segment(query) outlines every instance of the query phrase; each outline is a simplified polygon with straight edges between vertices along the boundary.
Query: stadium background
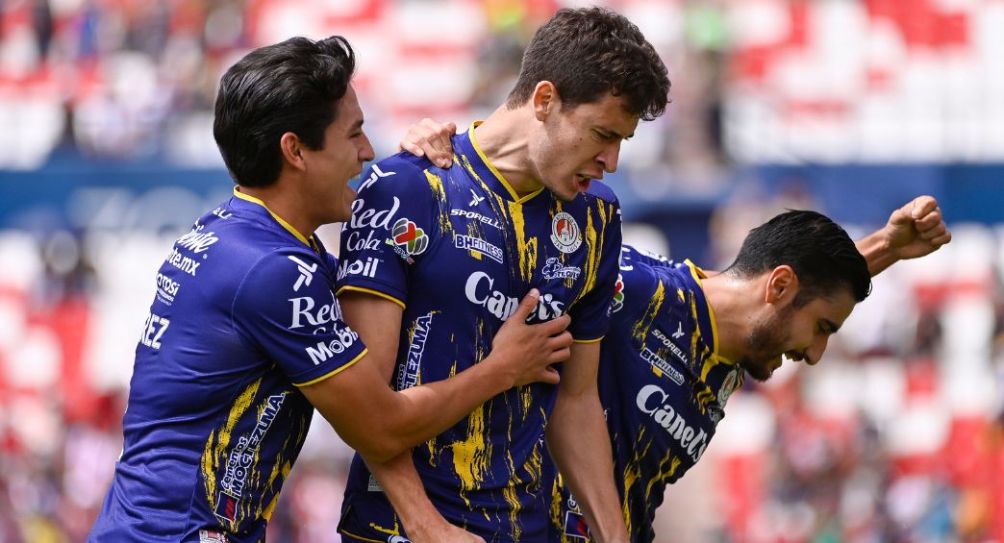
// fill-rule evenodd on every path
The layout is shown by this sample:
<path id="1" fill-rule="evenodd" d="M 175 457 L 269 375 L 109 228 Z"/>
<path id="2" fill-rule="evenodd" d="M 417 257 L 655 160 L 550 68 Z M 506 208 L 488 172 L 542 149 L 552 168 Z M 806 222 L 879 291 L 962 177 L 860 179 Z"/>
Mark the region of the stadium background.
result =
<path id="1" fill-rule="evenodd" d="M 874 294 L 852 316 L 816 369 L 787 367 L 768 385 L 733 395 L 722 428 L 701 464 L 669 493 L 658 518 L 660 542 L 1004 541 L 1004 451 L 1001 429 L 1004 328 L 1004 67 L 1004 0 L 621 0 L 602 2 L 637 22 L 670 68 L 673 102 L 664 118 L 640 126 L 609 182 L 621 197 L 631 241 L 714 268 L 733 252 L 747 229 L 787 206 L 826 211 L 858 236 L 880 226 L 892 208 L 923 192 L 938 197 L 956 239 L 926 260 L 898 265 L 877 280 Z M 518 0 L 0 0 L 0 542 L 82 541 L 105 492 L 121 445 L 120 424 L 135 342 L 154 289 L 154 274 L 175 236 L 229 192 L 231 186 L 211 137 L 211 107 L 219 74 L 249 48 L 293 36 L 348 35 L 360 58 L 356 81 L 378 157 L 392 152 L 406 125 L 424 116 L 466 124 L 502 101 L 516 73 L 523 45 L 535 27 L 567 2 Z M 270 541 L 333 542 L 349 451 L 319 418 L 272 521 Z"/>

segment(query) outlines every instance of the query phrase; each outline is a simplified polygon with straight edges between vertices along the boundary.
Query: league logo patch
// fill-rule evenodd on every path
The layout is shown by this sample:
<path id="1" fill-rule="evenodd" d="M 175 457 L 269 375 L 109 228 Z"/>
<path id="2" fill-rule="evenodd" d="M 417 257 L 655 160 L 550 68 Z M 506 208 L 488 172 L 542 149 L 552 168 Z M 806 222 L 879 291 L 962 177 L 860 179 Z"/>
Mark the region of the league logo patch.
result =
<path id="1" fill-rule="evenodd" d="M 550 239 L 557 249 L 562 252 L 568 254 L 575 252 L 581 245 L 582 241 L 581 232 L 573 217 L 568 212 L 559 212 L 554 217 L 552 221 L 552 234 Z"/>
<path id="2" fill-rule="evenodd" d="M 611 305 L 611 312 L 615 313 L 622 310 L 625 296 L 623 292 L 624 284 L 621 274 L 619 274 L 615 285 L 615 290 Z"/>
<path id="3" fill-rule="evenodd" d="M 566 511 L 564 526 L 564 535 L 568 537 L 585 540 L 589 540 L 589 531 L 586 521 L 582 515 L 570 511 Z"/>
<path id="4" fill-rule="evenodd" d="M 410 264 L 414 262 L 411 256 L 419 255 L 427 249 L 429 241 L 423 229 L 419 228 L 415 223 L 406 218 L 400 218 L 394 224 L 392 228 L 392 239 L 386 242 L 393 247 L 396 253 Z"/>

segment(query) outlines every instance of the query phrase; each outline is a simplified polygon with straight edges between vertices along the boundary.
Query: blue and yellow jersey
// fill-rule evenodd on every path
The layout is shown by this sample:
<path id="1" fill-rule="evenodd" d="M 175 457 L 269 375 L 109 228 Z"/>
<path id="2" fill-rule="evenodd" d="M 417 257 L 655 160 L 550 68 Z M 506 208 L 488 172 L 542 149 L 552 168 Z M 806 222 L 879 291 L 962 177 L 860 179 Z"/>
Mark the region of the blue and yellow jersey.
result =
<path id="1" fill-rule="evenodd" d="M 521 197 L 517 195 L 479 149 L 472 130 L 454 137 L 455 162 L 449 169 L 439 169 L 426 160 L 401 154 L 374 165 L 361 185 L 349 225 L 343 230 L 339 291 L 356 290 L 387 298 L 404 308 L 393 386 L 399 389 L 445 379 L 481 361 L 489 353 L 493 337 L 532 286 L 540 290 L 541 298 L 529 321 L 547 321 L 567 312 L 572 316 L 571 332 L 577 341 L 598 341 L 608 332 L 610 303 L 616 280 L 621 228 L 618 202 L 608 188 L 598 183 L 571 202 L 561 202 L 545 189 Z M 413 450 L 414 463 L 431 500 L 448 520 L 493 541 L 540 541 L 545 537 L 551 489 L 539 485 L 546 454 L 542 431 L 556 399 L 556 386 L 535 384 L 512 389 L 483 404 L 457 425 Z M 354 461 L 347 486 L 340 532 L 363 541 L 388 541 L 403 535 L 400 524 L 381 490 L 358 457 Z"/>
<path id="2" fill-rule="evenodd" d="M 247 542 L 262 541 L 281 486 L 296 459 L 307 432 L 313 408 L 297 388 L 329 378 L 356 362 L 366 351 L 360 339 L 343 322 L 333 291 L 337 265 L 315 238 L 306 238 L 269 211 L 261 201 L 235 191 L 235 196 L 195 222 L 193 229 L 175 242 L 156 279 L 156 296 L 141 330 L 124 424 L 124 448 L 110 490 L 89 539 L 93 541 Z"/>
<path id="3" fill-rule="evenodd" d="M 625 246 L 621 253 L 620 274 L 612 308 L 613 320 L 609 333 L 603 341 L 599 374 L 599 389 L 611 439 L 616 479 L 631 542 L 651 542 L 654 537 L 652 526 L 655 510 L 662 503 L 665 486 L 676 481 L 702 457 L 724 413 L 723 409 L 730 394 L 742 383 L 742 368 L 717 355 L 717 336 L 714 314 L 705 297 L 701 283 L 704 273 L 690 262 L 676 263 Z M 581 542 L 588 538 L 585 522 L 574 500 L 556 477 L 550 477 L 553 490 L 551 542 Z M 551 463 L 544 470 L 551 476 L 556 471 Z"/>

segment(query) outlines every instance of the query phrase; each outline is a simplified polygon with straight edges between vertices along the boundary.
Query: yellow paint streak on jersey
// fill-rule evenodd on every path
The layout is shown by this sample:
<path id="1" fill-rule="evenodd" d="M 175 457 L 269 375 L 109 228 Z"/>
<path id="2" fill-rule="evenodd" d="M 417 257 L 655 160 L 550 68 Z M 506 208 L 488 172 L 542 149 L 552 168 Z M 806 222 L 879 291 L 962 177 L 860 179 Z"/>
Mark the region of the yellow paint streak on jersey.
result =
<path id="1" fill-rule="evenodd" d="M 557 527 L 559 532 L 563 532 L 560 529 L 563 525 L 562 510 L 563 512 L 562 479 L 559 473 L 552 483 L 551 493 L 550 514 L 550 519 L 553 527 Z"/>
<path id="2" fill-rule="evenodd" d="M 528 282 L 531 280 L 533 272 L 537 265 L 537 237 L 526 238 L 525 221 L 522 204 L 511 202 L 506 202 L 510 221 L 516 238 L 516 249 L 519 260 L 518 264 L 518 268 L 523 279 Z"/>
<path id="3" fill-rule="evenodd" d="M 522 534 L 522 528 L 519 519 L 519 514 L 522 508 L 521 503 L 518 496 L 516 487 L 511 483 L 502 489 L 503 496 L 509 506 L 509 510 L 508 514 L 511 527 L 511 536 L 513 541 L 519 541 Z"/>
<path id="4" fill-rule="evenodd" d="M 490 446 L 485 444 L 485 406 L 483 405 L 475 409 L 467 419 L 468 433 L 467 439 L 455 442 L 451 445 L 453 454 L 454 470 L 460 480 L 462 489 L 468 491 L 478 488 L 490 466 Z"/>
<path id="5" fill-rule="evenodd" d="M 214 468 L 221 465 L 225 460 L 226 451 L 229 446 L 233 429 L 238 421 L 248 409 L 259 388 L 262 379 L 259 378 L 247 386 L 236 399 L 231 407 L 224 427 L 219 429 L 218 435 L 216 432 L 211 433 L 204 452 L 203 465 L 203 473 L 207 494 L 208 505 L 214 510 L 216 506 L 216 484 Z M 213 444 L 214 434 L 217 439 L 214 447 Z"/>
<path id="6" fill-rule="evenodd" d="M 636 343 L 643 344 L 649 332 L 651 326 L 659 312 L 665 300 L 665 287 L 662 281 L 659 280 L 655 291 L 642 317 L 637 322 L 632 330 L 632 336 Z"/>
<path id="7" fill-rule="evenodd" d="M 432 173 L 428 170 L 424 170 L 426 179 L 434 196 L 439 200 L 445 204 L 447 200 L 446 192 L 441 178 Z M 449 236 L 453 229 L 452 223 L 450 220 L 450 216 L 446 205 L 440 206 L 438 220 L 442 234 Z"/>
<path id="8" fill-rule="evenodd" d="M 279 499 L 280 493 L 276 492 L 273 498 L 264 511 L 262 516 L 266 521 L 270 520 Z M 281 471 L 283 481 L 287 477 L 292 467 L 291 463 L 287 461 L 282 463 L 282 467 Z M 270 482 L 272 478 L 270 477 Z"/>
<path id="9" fill-rule="evenodd" d="M 395 514 L 394 526 L 391 528 L 387 528 L 376 524 L 372 522 L 368 524 L 370 528 L 376 531 L 387 535 L 394 536 L 400 536 L 401 531 Z"/>

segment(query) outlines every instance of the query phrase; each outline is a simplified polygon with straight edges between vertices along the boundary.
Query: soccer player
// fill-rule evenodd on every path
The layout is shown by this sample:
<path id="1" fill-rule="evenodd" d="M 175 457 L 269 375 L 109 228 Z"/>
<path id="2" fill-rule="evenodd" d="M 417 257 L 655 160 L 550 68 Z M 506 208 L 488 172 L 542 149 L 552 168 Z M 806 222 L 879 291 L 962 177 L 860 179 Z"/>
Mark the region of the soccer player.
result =
<path id="1" fill-rule="evenodd" d="M 952 240 L 935 198 L 921 195 L 893 212 L 884 227 L 853 245 L 843 230 L 819 213 L 804 211 L 785 213 L 749 233 L 735 262 L 722 274 L 706 273 L 689 262 L 677 263 L 624 246 L 608 336 L 603 339 L 598 386 L 609 430 L 615 465 L 615 478 L 632 542 L 653 541 L 652 521 L 668 484 L 675 482 L 701 457 L 724 413 L 725 402 L 747 374 L 762 381 L 780 365 L 782 355 L 814 365 L 821 358 L 829 336 L 835 333 L 854 305 L 868 295 L 870 279 L 899 260 L 925 256 Z M 580 542 L 589 538 L 588 525 L 576 501 L 557 477 L 553 462 L 545 462 L 546 479 L 552 480 L 554 497 L 549 542 Z M 452 153 L 448 138 L 457 127 L 426 119 L 411 127 L 400 147 L 433 160 L 448 160 Z M 786 296 L 775 296 L 765 287 L 782 280 L 788 283 Z"/>
<path id="2" fill-rule="evenodd" d="M 886 226 L 855 245 L 840 227 L 816 211 L 788 211 L 749 232 L 734 262 L 722 273 L 705 272 L 689 261 L 679 263 L 645 254 L 625 245 L 621 257 L 619 287 L 612 306 L 613 322 L 603 342 L 598 384 L 614 453 L 615 476 L 632 542 L 653 542 L 652 522 L 657 507 L 662 503 L 665 487 L 682 477 L 702 456 L 723 416 L 727 400 L 747 375 L 764 381 L 782 364 L 782 357 L 818 364 L 829 338 L 870 290 L 870 278 L 898 260 L 926 255 L 951 240 L 935 200 L 925 195 L 893 212 Z M 587 527 L 574 499 L 556 477 L 553 484 L 555 500 L 549 541 L 572 543 L 589 539 Z M 544 470 L 555 475 L 552 465 Z"/>
<path id="3" fill-rule="evenodd" d="M 609 301 L 614 292 L 620 246 L 620 215 L 614 194 L 592 181 L 616 169 L 621 142 L 633 134 L 639 119 L 653 119 L 665 110 L 669 85 L 665 66 L 635 26 L 621 16 L 598 8 L 560 11 L 536 33 L 527 50 L 518 82 L 504 105 L 452 142 L 459 162 L 445 170 L 425 159 L 402 154 L 373 165 L 361 186 L 350 223 L 343 233 L 339 296 L 347 321 L 372 350 L 369 359 L 399 390 L 443 379 L 481 363 L 491 336 L 511 314 L 518 298 L 534 286 L 541 291 L 540 303 L 530 317 L 534 323 L 571 313 L 574 343 L 557 387 L 540 383 L 511 389 L 473 410 L 468 418 L 410 453 L 385 463 L 357 455 L 347 483 L 340 530 L 346 541 L 495 541 L 543 541 L 547 531 L 551 488 L 541 487 L 541 472 L 549 450 L 584 507 L 584 512 L 599 541 L 626 541 L 626 531 L 612 477 L 613 465 L 596 386 L 599 344 L 609 325 Z"/>
<path id="4" fill-rule="evenodd" d="M 480 346 L 488 356 L 478 365 L 444 381 L 394 393 L 368 360 L 365 345 L 343 321 L 333 291 L 337 265 L 312 232 L 322 224 L 349 219 L 354 193 L 346 184 L 374 154 L 362 128 L 363 116 L 350 81 L 354 66 L 353 51 L 345 40 L 337 36 L 315 42 L 300 37 L 250 52 L 225 73 L 216 102 L 214 136 L 236 185 L 233 197 L 197 220 L 191 231 L 178 239 L 156 277 L 156 296 L 140 334 L 124 427 L 124 446 L 110 490 L 88 540 L 104 542 L 261 542 L 282 483 L 297 458 L 315 407 L 350 445 L 372 459 L 389 459 L 448 428 L 484 401 L 509 388 L 534 381 L 557 382 L 550 364 L 567 358 L 571 341 L 567 316 L 530 327 L 522 321 L 538 308 L 538 292 L 507 308 L 514 316 L 494 337 L 487 331 Z"/>

